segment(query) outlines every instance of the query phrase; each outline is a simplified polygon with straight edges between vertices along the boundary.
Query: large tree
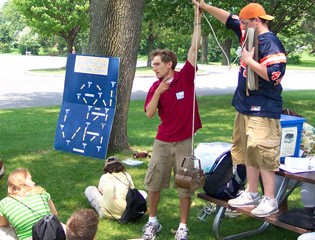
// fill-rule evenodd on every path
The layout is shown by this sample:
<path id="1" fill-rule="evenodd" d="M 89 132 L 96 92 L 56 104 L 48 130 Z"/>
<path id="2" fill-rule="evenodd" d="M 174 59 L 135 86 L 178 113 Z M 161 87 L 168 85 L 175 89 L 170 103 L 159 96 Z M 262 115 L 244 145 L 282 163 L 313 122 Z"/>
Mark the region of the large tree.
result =
<path id="1" fill-rule="evenodd" d="M 76 37 L 79 32 L 88 28 L 89 19 L 88 18 L 88 13 L 89 5 L 88 0 L 12 0 L 16 5 L 18 9 L 25 17 L 26 21 L 28 25 L 36 30 L 39 34 L 44 35 L 49 37 L 57 35 L 63 38 L 67 43 L 67 47 L 69 54 L 72 50 L 73 46 Z"/>
<path id="2" fill-rule="evenodd" d="M 90 34 L 89 45 L 87 53 L 94 55 L 111 56 L 120 58 L 120 65 L 118 85 L 116 111 L 109 144 L 108 151 L 130 151 L 127 135 L 127 126 L 128 112 L 133 81 L 136 67 L 141 28 L 141 23 L 144 7 L 144 0 L 90 0 Z"/>

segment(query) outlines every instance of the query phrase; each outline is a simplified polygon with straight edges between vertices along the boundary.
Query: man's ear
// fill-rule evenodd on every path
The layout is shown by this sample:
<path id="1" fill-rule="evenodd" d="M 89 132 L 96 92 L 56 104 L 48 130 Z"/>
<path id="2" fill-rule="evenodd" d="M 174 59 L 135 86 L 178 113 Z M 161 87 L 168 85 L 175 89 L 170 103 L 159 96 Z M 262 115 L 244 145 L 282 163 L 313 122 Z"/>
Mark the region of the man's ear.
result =
<path id="1" fill-rule="evenodd" d="M 170 61 L 167 63 L 167 66 L 170 70 L 172 67 L 173 63 L 174 62 Z"/>
<path id="2" fill-rule="evenodd" d="M 256 18 L 253 18 L 253 20 L 256 24 L 260 22 L 260 19 L 258 17 L 254 17 Z"/>

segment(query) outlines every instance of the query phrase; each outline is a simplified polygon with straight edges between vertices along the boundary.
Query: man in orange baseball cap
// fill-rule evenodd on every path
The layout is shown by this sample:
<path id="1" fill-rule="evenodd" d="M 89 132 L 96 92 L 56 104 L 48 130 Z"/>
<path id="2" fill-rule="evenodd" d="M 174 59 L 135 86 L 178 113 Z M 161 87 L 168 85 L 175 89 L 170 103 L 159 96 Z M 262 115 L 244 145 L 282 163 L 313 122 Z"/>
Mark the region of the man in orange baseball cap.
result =
<path id="1" fill-rule="evenodd" d="M 262 6 L 257 3 L 251 3 L 242 8 L 238 16 L 230 13 L 228 11 L 206 4 L 204 0 L 193 0 L 201 9 L 215 17 L 238 36 L 241 48 L 240 68 L 238 78 L 238 85 L 234 94 L 232 103 L 236 111 L 236 115 L 234 123 L 232 148 L 231 151 L 234 165 L 245 164 L 247 176 L 247 186 L 245 191 L 238 197 L 234 199 L 230 199 L 228 203 L 234 207 L 241 207 L 256 206 L 251 212 L 254 216 L 263 217 L 268 216 L 274 213 L 278 212 L 278 202 L 275 196 L 275 171 L 278 171 L 280 163 L 280 146 L 281 134 L 280 119 L 282 108 L 282 99 L 281 95 L 282 91 L 281 81 L 285 73 L 286 65 L 286 55 L 285 50 L 281 42 L 274 33 L 269 30 L 267 22 L 275 18 L 267 14 Z M 254 58 L 255 46 L 250 50 L 246 49 L 243 44 L 246 39 L 246 33 L 250 28 L 255 30 L 258 39 L 257 50 L 257 58 Z M 258 78 L 258 82 L 253 89 L 248 84 L 248 79 L 249 73 L 248 68 L 250 68 Z M 264 196 L 260 196 L 258 191 L 260 175 L 262 179 L 264 188 Z"/>

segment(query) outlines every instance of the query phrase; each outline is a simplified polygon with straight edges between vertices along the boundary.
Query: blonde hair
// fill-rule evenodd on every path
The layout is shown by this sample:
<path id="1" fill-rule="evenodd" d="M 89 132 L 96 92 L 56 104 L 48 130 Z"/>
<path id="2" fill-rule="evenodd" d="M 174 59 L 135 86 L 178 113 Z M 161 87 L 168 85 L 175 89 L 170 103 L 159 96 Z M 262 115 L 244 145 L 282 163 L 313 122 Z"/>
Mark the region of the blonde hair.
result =
<path id="1" fill-rule="evenodd" d="M 8 196 L 14 197 L 18 195 L 21 196 L 25 196 L 30 193 L 37 194 L 41 194 L 44 190 L 44 189 L 38 186 L 34 187 L 28 186 L 26 180 L 28 176 L 31 176 L 30 172 L 27 169 L 23 168 L 17 168 L 9 174 L 8 179 Z"/>

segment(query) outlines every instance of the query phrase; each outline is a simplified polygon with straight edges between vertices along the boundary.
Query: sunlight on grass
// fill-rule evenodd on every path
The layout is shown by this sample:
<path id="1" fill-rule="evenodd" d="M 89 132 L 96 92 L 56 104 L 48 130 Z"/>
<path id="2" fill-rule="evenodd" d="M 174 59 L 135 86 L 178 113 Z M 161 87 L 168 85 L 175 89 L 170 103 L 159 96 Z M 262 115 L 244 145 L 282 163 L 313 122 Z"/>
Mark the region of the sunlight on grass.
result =
<path id="1" fill-rule="evenodd" d="M 54 150 L 53 145 L 57 120 L 60 107 L 50 107 L 0 110 L 0 157 L 4 160 L 6 168 L 5 180 L 9 172 L 18 167 L 24 167 L 29 169 L 36 184 L 43 186 L 51 195 L 58 211 L 61 222 L 66 222 L 67 218 L 77 209 L 90 207 L 84 195 L 84 189 L 90 185 L 97 185 L 104 166 L 104 160 L 92 158 Z M 232 95 L 198 97 L 199 108 L 203 126 L 194 137 L 195 146 L 199 143 L 216 141 L 231 142 L 235 111 L 231 104 Z M 147 119 L 143 111 L 144 100 L 130 101 L 130 107 L 128 115 L 128 139 L 132 150 L 151 151 L 157 127 L 159 123 L 159 118 Z M 178 194 L 171 184 L 171 188 L 162 192 L 159 208 L 159 218 L 163 226 L 163 231 L 159 235 L 159 239 L 174 239 L 171 229 L 176 229 L 179 221 L 178 202 Z M 111 220 L 101 219 L 96 240 L 118 240 L 136 238 L 141 237 L 141 230 L 147 219 L 147 213 L 140 221 L 132 224 L 120 224 Z M 310 124 L 315 125 L 314 111 L 315 107 L 315 90 L 306 91 L 289 91 L 283 93 L 284 108 L 288 108 L 304 116 Z M 198 220 L 196 215 L 205 204 L 203 200 L 194 197 L 189 218 L 190 239 L 201 239 L 214 240 L 211 230 L 214 214 L 208 216 L 204 222 Z M 258 226 L 263 222 L 243 216 L 236 219 L 226 219 L 222 226 L 222 232 L 227 235 Z M 271 227 L 262 234 L 255 236 L 255 240 L 274 239 L 297 239 L 297 234 L 279 228 Z M 142 165 L 135 167 L 126 166 L 127 171 L 132 175 L 136 188 L 144 189 L 144 178 L 150 158 L 145 158 Z M 290 197 L 290 206 L 301 206 L 300 195 L 298 189 Z M 0 181 L 0 196 L 6 196 L 6 181 Z M 117 153 L 116 156 L 120 159 L 132 158 L 132 154 Z M 114 154 L 108 151 L 108 156 Z"/>
<path id="2" fill-rule="evenodd" d="M 306 53 L 302 53 L 304 54 L 301 54 L 301 64 L 297 65 L 293 65 L 289 64 L 287 66 L 288 69 L 303 70 L 315 70 L 315 56 L 314 54 L 312 55 Z"/>

